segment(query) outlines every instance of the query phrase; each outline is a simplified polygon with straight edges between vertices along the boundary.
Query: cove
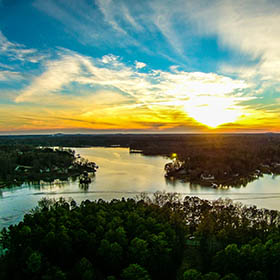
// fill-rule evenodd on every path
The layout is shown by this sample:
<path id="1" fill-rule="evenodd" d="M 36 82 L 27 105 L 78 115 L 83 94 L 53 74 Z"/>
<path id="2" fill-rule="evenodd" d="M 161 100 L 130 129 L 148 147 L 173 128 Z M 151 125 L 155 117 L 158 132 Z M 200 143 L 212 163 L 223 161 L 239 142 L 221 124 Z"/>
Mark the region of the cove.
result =
<path id="1" fill-rule="evenodd" d="M 180 193 L 184 196 L 189 195 L 211 200 L 222 198 L 228 198 L 234 201 L 249 205 L 255 205 L 260 208 L 264 208 L 280 210 L 280 176 L 266 175 L 248 184 L 244 187 L 219 188 L 215 189 L 198 185 L 192 185 L 187 182 L 167 180 L 164 176 L 164 166 L 170 159 L 159 156 L 145 156 L 139 153 L 129 153 L 129 149 L 116 147 L 112 148 L 95 147 L 93 148 L 74 148 L 75 152 L 83 157 L 98 164 L 99 168 L 91 183 L 88 188 L 82 188 L 79 184 L 78 180 L 74 181 L 70 180 L 63 182 L 57 181 L 51 184 L 42 182 L 39 184 L 29 184 L 25 183 L 19 187 L 5 188 L 0 189 L 0 229 L 21 221 L 25 213 L 29 212 L 32 208 L 36 207 L 38 201 L 44 197 L 58 199 L 59 197 L 72 198 L 78 202 L 88 199 L 93 200 L 102 199 L 107 200 L 125 198 L 129 197 L 134 198 L 138 195 L 143 192 L 151 194 L 157 191 L 175 192 Z"/>

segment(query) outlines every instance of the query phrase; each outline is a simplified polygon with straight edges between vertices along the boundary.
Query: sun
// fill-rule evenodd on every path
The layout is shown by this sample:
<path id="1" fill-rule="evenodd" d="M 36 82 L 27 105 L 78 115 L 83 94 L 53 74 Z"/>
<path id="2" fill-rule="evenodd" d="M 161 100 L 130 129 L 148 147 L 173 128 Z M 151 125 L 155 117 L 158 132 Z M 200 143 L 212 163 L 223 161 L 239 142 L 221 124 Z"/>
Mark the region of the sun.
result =
<path id="1" fill-rule="evenodd" d="M 222 124 L 231 123 L 235 122 L 242 114 L 240 107 L 234 105 L 233 101 L 230 98 L 222 97 L 205 96 L 205 97 L 198 99 L 194 99 L 189 102 L 185 104 L 184 108 L 188 115 L 194 119 L 198 122 L 203 124 L 211 128 L 216 128 Z"/>

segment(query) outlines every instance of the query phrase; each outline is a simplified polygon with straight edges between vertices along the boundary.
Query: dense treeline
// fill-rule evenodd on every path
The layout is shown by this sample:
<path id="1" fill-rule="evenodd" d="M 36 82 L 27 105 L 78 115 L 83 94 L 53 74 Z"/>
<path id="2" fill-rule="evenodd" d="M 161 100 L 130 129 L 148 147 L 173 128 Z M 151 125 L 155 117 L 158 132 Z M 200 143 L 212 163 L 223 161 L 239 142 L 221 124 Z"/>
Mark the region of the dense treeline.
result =
<path id="1" fill-rule="evenodd" d="M 184 163 L 180 174 L 173 174 L 175 178 L 180 177 L 194 183 L 214 183 L 226 185 L 246 185 L 249 181 L 253 180 L 266 173 L 271 173 L 280 174 L 280 134 L 253 134 L 191 135 L 145 134 L 141 135 L 125 134 L 116 134 L 114 135 L 65 135 L 43 136 L 12 136 L 0 137 L 0 144 L 8 143 L 13 144 L 19 143 L 35 145 L 50 146 L 80 147 L 81 146 L 114 146 L 129 147 L 131 151 L 140 150 L 146 155 L 157 155 L 170 156 L 176 152 L 179 160 Z M 206 178 L 213 178 L 211 181 Z"/>
<path id="2" fill-rule="evenodd" d="M 248 207 L 221 200 L 211 202 L 194 197 L 186 197 L 182 202 L 176 194 L 164 194 L 156 193 L 152 200 L 144 195 L 137 201 L 133 199 L 91 202 L 86 200 L 79 206 L 74 202 L 42 200 L 36 210 L 25 216 L 23 222 L 3 230 L 1 242 L 6 251 L 0 259 L 0 279 L 128 279 L 176 279 L 180 280 L 197 279 L 203 280 L 210 279 L 250 279 L 280 279 L 280 237 L 279 233 L 280 215 L 278 211 L 261 210 L 254 207 Z"/>
<path id="3" fill-rule="evenodd" d="M 149 206 L 142 202 L 137 203 L 133 200 L 123 201 L 113 200 L 110 204 L 100 200 L 98 203 L 86 201 L 82 203 L 80 207 L 76 207 L 74 201 L 70 205 L 63 201 L 50 206 L 46 202 L 39 211 L 31 215 L 26 215 L 23 222 L 16 226 L 10 226 L 8 233 L 3 232 L 3 243 L 9 249 L 6 255 L 2 260 L 1 265 L 2 279 L 21 279 L 25 277 L 32 279 L 114 279 L 171 279 L 176 278 L 176 271 L 181 258 L 184 233 L 182 223 L 177 222 L 170 209 L 162 209 L 153 205 Z"/>
<path id="4" fill-rule="evenodd" d="M 198 137 L 192 141 L 184 141 L 176 150 L 176 144 L 171 148 L 177 155 L 179 159 L 183 162 L 182 170 L 184 170 L 182 178 L 186 178 L 188 181 L 196 183 L 207 183 L 207 181 L 214 183 L 226 185 L 245 185 L 250 181 L 256 179 L 263 174 L 280 174 L 280 139 L 279 135 L 234 135 L 212 136 L 202 136 Z"/>
<path id="5" fill-rule="evenodd" d="M 70 176 L 78 175 L 85 170 L 89 170 L 88 166 L 89 162 L 83 159 L 75 157 L 75 153 L 73 150 L 60 148 L 40 148 L 29 145 L 22 145 L 18 144 L 16 145 L 0 145 L 0 186 L 15 184 L 21 185 L 20 184 L 25 181 L 36 181 L 41 179 L 51 181 L 55 179 L 66 179 Z"/>

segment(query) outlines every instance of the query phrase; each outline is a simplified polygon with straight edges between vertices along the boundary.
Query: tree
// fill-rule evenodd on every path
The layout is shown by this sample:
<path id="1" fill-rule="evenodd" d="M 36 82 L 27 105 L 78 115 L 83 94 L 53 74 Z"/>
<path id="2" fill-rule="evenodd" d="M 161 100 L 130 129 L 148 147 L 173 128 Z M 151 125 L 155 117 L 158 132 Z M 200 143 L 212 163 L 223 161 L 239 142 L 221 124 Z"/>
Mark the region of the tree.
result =
<path id="1" fill-rule="evenodd" d="M 131 242 L 129 248 L 129 253 L 131 260 L 141 265 L 145 265 L 147 263 L 149 255 L 148 244 L 146 241 L 137 237 L 135 237 Z"/>
<path id="2" fill-rule="evenodd" d="M 42 276 L 42 280 L 66 280 L 66 274 L 59 268 L 55 266 L 51 266 L 53 267 L 50 267 L 46 273 Z"/>
<path id="3" fill-rule="evenodd" d="M 128 267 L 123 270 L 121 275 L 124 280 L 149 280 L 151 279 L 148 273 L 144 268 L 137 264 L 130 264 Z"/>
<path id="4" fill-rule="evenodd" d="M 267 278 L 263 272 L 259 271 L 252 271 L 247 275 L 249 276 L 245 279 L 252 280 L 267 280 Z"/>
<path id="5" fill-rule="evenodd" d="M 201 272 L 200 272 L 195 269 L 190 269 L 186 271 L 185 271 L 183 275 L 183 279 L 186 280 L 202 280 L 202 276 Z"/>
<path id="6" fill-rule="evenodd" d="M 210 272 L 206 274 L 205 274 L 202 279 L 205 280 L 219 280 L 221 277 L 219 273 L 214 272 Z"/>
<path id="7" fill-rule="evenodd" d="M 226 275 L 220 280 L 239 280 L 239 279 L 234 273 L 230 273 Z"/>
<path id="8" fill-rule="evenodd" d="M 27 262 L 27 267 L 28 271 L 32 272 L 30 273 L 35 273 L 39 272 L 39 271 L 41 267 L 41 257 L 40 253 L 36 252 L 34 252 L 28 257 Z"/>
<path id="9" fill-rule="evenodd" d="M 94 270 L 92 264 L 87 258 L 83 257 L 80 261 L 76 266 L 75 270 L 75 274 L 77 278 L 77 279 L 86 280 L 90 280 L 95 279 L 95 275 Z"/>

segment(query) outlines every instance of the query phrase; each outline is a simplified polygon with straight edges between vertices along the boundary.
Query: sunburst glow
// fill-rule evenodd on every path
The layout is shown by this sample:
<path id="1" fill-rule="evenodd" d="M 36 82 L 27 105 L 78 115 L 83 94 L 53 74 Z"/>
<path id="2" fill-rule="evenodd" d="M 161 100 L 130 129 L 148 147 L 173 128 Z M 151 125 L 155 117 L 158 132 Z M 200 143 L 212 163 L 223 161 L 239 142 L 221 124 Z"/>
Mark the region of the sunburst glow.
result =
<path id="1" fill-rule="evenodd" d="M 192 101 L 187 103 L 184 107 L 189 116 L 193 118 L 198 122 L 203 124 L 211 128 L 215 128 L 223 124 L 235 122 L 242 114 L 241 109 L 233 104 L 233 102 L 230 98 L 220 97 L 207 96 L 202 98 L 192 100 Z"/>
<path id="2" fill-rule="evenodd" d="M 189 1 L 165 1 L 151 0 L 148 5 L 132 5 L 130 0 L 79 0 L 26 0 L 24 7 L 20 4 L 10 5 L 8 1 L 0 0 L 0 9 L 5 15 L 0 33 L 0 134 L 55 132 L 107 133 L 132 132 L 186 133 L 261 132 L 280 132 L 279 122 L 280 114 L 280 72 L 279 1 L 248 0 L 238 1 L 224 1 L 214 0 L 210 7 L 205 0 Z"/>

